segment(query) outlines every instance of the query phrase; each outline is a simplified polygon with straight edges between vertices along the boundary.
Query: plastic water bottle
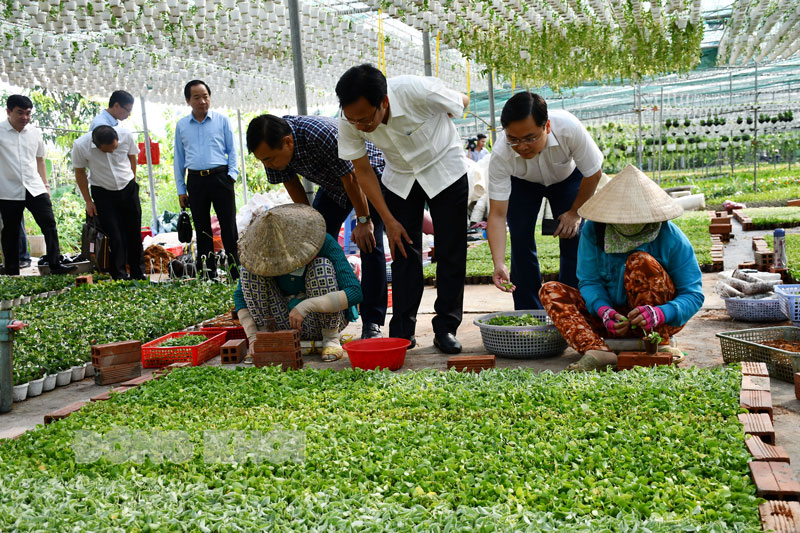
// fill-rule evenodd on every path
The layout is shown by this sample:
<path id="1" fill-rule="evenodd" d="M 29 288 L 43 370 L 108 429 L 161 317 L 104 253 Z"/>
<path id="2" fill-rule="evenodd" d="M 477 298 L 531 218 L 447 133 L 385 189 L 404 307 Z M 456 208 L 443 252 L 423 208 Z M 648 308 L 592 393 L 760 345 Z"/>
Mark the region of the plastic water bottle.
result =
<path id="1" fill-rule="evenodd" d="M 785 248 L 785 233 L 784 229 L 779 228 L 774 230 L 774 262 L 773 266 L 777 269 L 783 269 L 787 268 L 787 262 Z"/>

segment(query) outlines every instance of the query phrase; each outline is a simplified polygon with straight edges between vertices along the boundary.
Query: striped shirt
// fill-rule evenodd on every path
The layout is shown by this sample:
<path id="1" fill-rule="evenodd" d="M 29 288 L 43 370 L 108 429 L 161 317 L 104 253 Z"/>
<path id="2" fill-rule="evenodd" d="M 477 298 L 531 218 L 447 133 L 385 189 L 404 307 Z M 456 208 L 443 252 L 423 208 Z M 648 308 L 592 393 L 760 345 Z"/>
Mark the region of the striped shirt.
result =
<path id="1" fill-rule="evenodd" d="M 266 169 L 267 180 L 273 184 L 279 184 L 290 180 L 299 175 L 321 187 L 331 199 L 345 209 L 349 206 L 349 199 L 341 180 L 345 176 L 354 171 L 352 161 L 340 159 L 338 155 L 338 122 L 335 118 L 319 116 L 282 116 L 290 126 L 295 145 L 294 154 L 288 166 L 282 170 Z M 367 141 L 367 151 L 371 165 L 380 181 L 385 164 L 382 153 L 371 143 Z"/>

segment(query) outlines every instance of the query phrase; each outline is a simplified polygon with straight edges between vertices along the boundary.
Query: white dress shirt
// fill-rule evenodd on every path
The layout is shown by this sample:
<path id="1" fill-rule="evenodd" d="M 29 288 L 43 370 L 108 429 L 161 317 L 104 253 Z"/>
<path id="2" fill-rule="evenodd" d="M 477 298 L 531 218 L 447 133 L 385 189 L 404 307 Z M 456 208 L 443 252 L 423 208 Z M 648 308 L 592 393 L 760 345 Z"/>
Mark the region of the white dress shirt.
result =
<path id="1" fill-rule="evenodd" d="M 346 160 L 356 160 L 366 155 L 365 141 L 369 140 L 382 151 L 386 162 L 382 182 L 387 189 L 402 198 L 406 199 L 416 179 L 429 198 L 433 198 L 456 181 L 467 172 L 462 143 L 454 124 L 448 114 L 459 117 L 464 111 L 462 96 L 459 92 L 449 89 L 437 78 L 406 75 L 387 79 L 390 116 L 387 124 L 379 124 L 376 130 L 368 133 L 359 131 L 340 115 L 339 124 L 339 158 Z"/>
<path id="2" fill-rule="evenodd" d="M 489 196 L 491 200 L 505 201 L 509 199 L 511 188 L 510 176 L 549 186 L 567 179 L 577 167 L 584 177 L 591 176 L 600 170 L 603 162 L 603 155 L 581 122 L 572 114 L 564 110 L 553 110 L 548 113 L 550 122 L 551 131 L 547 136 L 546 146 L 543 151 L 530 159 L 524 159 L 507 144 L 505 132 L 500 133 L 495 142 L 489 167 Z"/>
<path id="3" fill-rule="evenodd" d="M 72 153 L 72 164 L 75 169 L 83 168 L 89 170 L 88 179 L 90 185 L 97 186 L 107 190 L 114 191 L 121 190 L 127 186 L 129 182 L 135 178 L 128 155 L 138 155 L 139 150 L 132 133 L 124 128 L 118 126 L 113 128 L 117 131 L 119 139 L 117 149 L 110 153 L 103 152 L 93 144 L 91 133 L 84 134 L 74 143 Z"/>
<path id="4" fill-rule="evenodd" d="M 37 169 L 37 157 L 45 157 L 45 149 L 41 132 L 38 128 L 29 124 L 19 133 L 8 120 L 0 123 L 0 200 L 26 200 L 26 190 L 34 197 L 48 192 Z"/>

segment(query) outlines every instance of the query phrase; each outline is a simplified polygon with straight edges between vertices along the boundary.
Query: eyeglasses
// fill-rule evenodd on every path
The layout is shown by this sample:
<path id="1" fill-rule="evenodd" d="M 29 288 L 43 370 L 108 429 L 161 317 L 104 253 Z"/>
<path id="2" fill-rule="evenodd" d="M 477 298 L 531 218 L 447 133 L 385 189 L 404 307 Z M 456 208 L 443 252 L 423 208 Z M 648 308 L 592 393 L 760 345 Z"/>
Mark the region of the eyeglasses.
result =
<path id="1" fill-rule="evenodd" d="M 525 144 L 527 145 L 532 144 L 539 140 L 539 139 L 545 135 L 544 131 L 543 133 L 538 136 L 527 136 L 521 139 L 506 139 L 506 144 L 512 148 L 521 146 L 521 145 Z"/>
<path id="2" fill-rule="evenodd" d="M 350 124 L 356 126 L 365 126 L 369 127 L 374 123 L 379 107 L 376 107 L 374 113 L 369 120 L 366 119 L 352 120 L 346 117 L 342 111 L 342 117 Z"/>

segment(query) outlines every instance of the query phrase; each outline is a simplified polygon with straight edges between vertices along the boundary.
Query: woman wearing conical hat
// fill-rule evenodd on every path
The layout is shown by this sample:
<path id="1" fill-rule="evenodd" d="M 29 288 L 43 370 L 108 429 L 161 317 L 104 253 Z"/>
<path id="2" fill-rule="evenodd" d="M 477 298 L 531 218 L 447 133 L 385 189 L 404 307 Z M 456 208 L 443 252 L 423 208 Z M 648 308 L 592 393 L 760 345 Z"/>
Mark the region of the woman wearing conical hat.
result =
<path id="1" fill-rule="evenodd" d="M 604 337 L 640 337 L 653 331 L 658 332 L 664 345 L 699 310 L 704 300 L 701 273 L 691 244 L 679 228 L 669 221 L 681 215 L 683 210 L 671 197 L 636 167 L 629 165 L 580 208 L 579 214 L 588 221 L 582 231 L 578 254 L 577 276 L 579 280 L 579 291 L 555 281 L 544 284 L 539 293 L 543 306 L 569 344 L 585 358 L 571 368 L 587 369 L 616 363 L 616 357 L 605 342 Z"/>
<path id="2" fill-rule="evenodd" d="M 256 214 L 238 242 L 241 271 L 240 281 L 234 293 L 235 309 L 252 347 L 257 331 L 292 329 L 300 330 L 302 340 L 322 340 L 322 361 L 335 361 L 343 356 L 338 333 L 358 317 L 356 306 L 363 298 L 360 285 L 341 248 L 335 239 L 326 233 L 324 220 L 321 214 L 309 206 L 298 204 L 276 206 L 268 211 Z"/>

